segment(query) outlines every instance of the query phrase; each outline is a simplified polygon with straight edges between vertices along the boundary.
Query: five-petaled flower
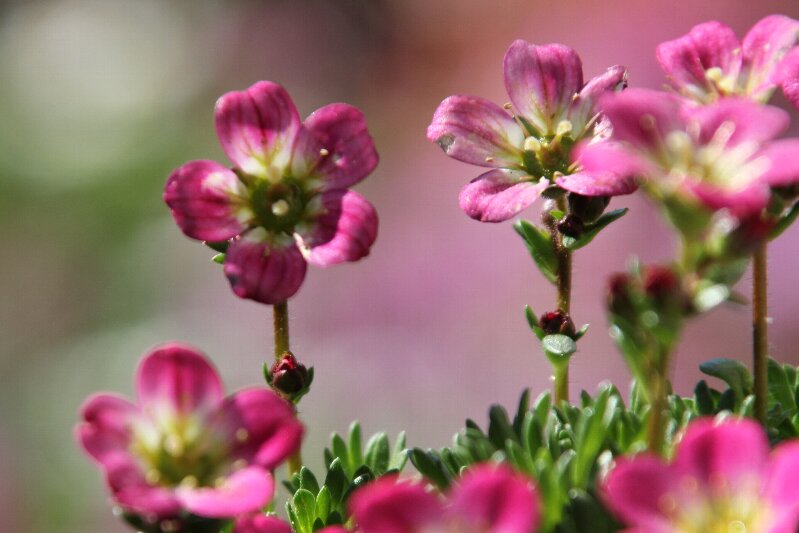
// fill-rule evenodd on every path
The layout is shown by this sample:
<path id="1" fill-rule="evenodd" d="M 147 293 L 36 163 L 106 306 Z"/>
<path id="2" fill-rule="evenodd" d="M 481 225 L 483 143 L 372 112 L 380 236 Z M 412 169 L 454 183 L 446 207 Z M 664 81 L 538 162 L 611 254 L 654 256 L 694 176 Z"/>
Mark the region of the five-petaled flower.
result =
<path id="1" fill-rule="evenodd" d="M 709 103 L 721 97 L 734 96 L 750 98 L 761 103 L 767 102 L 777 86 L 781 87 L 786 96 L 795 106 L 799 106 L 799 21 L 780 15 L 771 15 L 757 22 L 740 42 L 731 28 L 717 21 L 706 22 L 693 27 L 688 34 L 677 39 L 660 44 L 657 49 L 657 57 L 661 67 L 670 79 L 675 89 L 687 98 L 702 103 Z"/>
<path id="2" fill-rule="evenodd" d="M 99 464 L 105 475 L 114 501 L 126 511 L 152 520 L 179 519 L 186 513 L 209 518 L 230 518 L 259 510 L 272 499 L 274 492 L 273 469 L 299 448 L 303 431 L 291 405 L 267 388 L 245 389 L 225 398 L 219 376 L 205 357 L 191 347 L 170 342 L 155 349 L 145 356 L 138 369 L 136 379 L 137 405 L 114 394 L 98 394 L 89 398 L 82 408 L 82 421 L 76 428 L 78 439 L 88 454 Z"/>
<path id="3" fill-rule="evenodd" d="M 725 532 L 795 533 L 799 524 L 799 485 L 795 482 L 799 471 L 799 443 L 794 441 L 780 445 L 770 454 L 768 441 L 761 426 L 752 420 L 729 421 L 718 424 L 708 418 L 690 423 L 677 447 L 675 457 L 670 463 L 649 454 L 619 459 L 604 481 L 603 492 L 606 503 L 630 529 L 624 531 L 640 533 L 710 533 Z"/>
<path id="4" fill-rule="evenodd" d="M 726 208 L 735 216 L 742 217 L 759 213 L 768 203 L 772 187 L 788 186 L 799 181 L 799 139 L 774 139 L 788 128 L 789 116 L 783 110 L 738 98 L 727 98 L 705 106 L 684 106 L 678 97 L 666 93 L 642 89 L 631 89 L 619 94 L 607 95 L 601 102 L 602 111 L 612 124 L 613 133 L 608 141 L 580 146 L 576 149 L 578 159 L 586 171 L 611 170 L 623 177 L 641 177 L 646 189 L 656 200 L 678 200 L 680 204 L 695 203 L 713 211 Z"/>
<path id="5" fill-rule="evenodd" d="M 276 83 L 262 81 L 241 92 L 230 92 L 220 97 L 215 110 L 216 130 L 224 151 L 234 166 L 232 170 L 214 161 L 192 161 L 175 170 L 166 183 L 164 198 L 180 228 L 189 237 L 210 242 L 231 241 L 225 256 L 224 271 L 236 295 L 268 304 L 283 302 L 298 291 L 306 274 L 307 262 L 323 267 L 347 261 L 355 261 L 367 255 L 376 237 L 378 221 L 376 211 L 368 201 L 348 188 L 365 178 L 376 166 L 378 159 L 362 113 L 350 105 L 338 103 L 321 107 L 302 122 L 289 94 Z"/>
<path id="6" fill-rule="evenodd" d="M 392 477 L 384 477 L 366 486 L 355 493 L 350 502 L 350 508 L 360 533 L 415 533 L 445 531 L 477 533 L 530 533 L 537 530 L 540 518 L 538 497 L 530 479 L 502 465 L 479 465 L 470 469 L 459 479 L 458 484 L 444 501 L 435 494 L 428 491 L 422 483 L 396 480 Z"/>
<path id="7" fill-rule="evenodd" d="M 601 140 L 607 133 L 607 126 L 599 117 L 596 107 L 597 100 L 603 93 L 623 87 L 627 73 L 622 66 L 615 66 L 584 84 L 581 59 L 573 49 L 561 44 L 535 45 L 518 39 L 509 48 L 504 57 L 504 81 L 512 104 L 505 105 L 506 110 L 515 108 L 515 116 L 511 116 L 505 109 L 483 98 L 459 95 L 450 96 L 440 104 L 427 131 L 428 138 L 439 144 L 448 155 L 458 160 L 492 169 L 469 183 L 460 193 L 460 206 L 470 217 L 486 222 L 497 222 L 509 219 L 528 206 L 550 185 L 555 184 L 572 192 L 589 196 L 608 196 L 634 192 L 635 186 L 631 180 L 622 180 L 607 170 L 591 174 L 582 172 L 574 166 L 571 156 L 572 145 L 582 139 Z"/>

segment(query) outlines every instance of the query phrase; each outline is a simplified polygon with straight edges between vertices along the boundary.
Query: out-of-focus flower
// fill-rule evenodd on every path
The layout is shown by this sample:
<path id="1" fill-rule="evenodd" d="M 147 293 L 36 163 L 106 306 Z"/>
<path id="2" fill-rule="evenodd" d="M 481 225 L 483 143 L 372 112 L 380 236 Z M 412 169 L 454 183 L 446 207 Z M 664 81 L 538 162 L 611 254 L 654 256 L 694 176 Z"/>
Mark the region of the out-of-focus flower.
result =
<path id="1" fill-rule="evenodd" d="M 303 430 L 291 405 L 270 390 L 263 388 L 245 389 L 225 398 L 219 375 L 204 356 L 191 347 L 170 343 L 154 349 L 143 358 L 136 375 L 137 404 L 113 394 L 98 394 L 88 399 L 82 407 L 82 421 L 75 430 L 84 449 L 99 464 L 105 475 L 114 501 L 128 512 L 152 519 L 178 518 L 185 512 L 208 518 L 227 518 L 259 510 L 273 498 L 274 482 L 270 472 L 300 446 Z"/>
<path id="2" fill-rule="evenodd" d="M 706 106 L 683 106 L 676 96 L 652 90 L 634 89 L 602 99 L 602 110 L 612 124 L 613 132 L 609 141 L 579 146 L 576 155 L 585 170 L 599 172 L 609 169 L 625 177 L 641 176 L 647 185 L 647 191 L 658 201 L 678 200 L 682 203 L 698 203 L 713 211 L 725 208 L 738 217 L 760 212 L 767 205 L 773 188 L 799 182 L 799 139 L 773 140 L 788 127 L 789 117 L 783 110 L 742 99 L 728 98 Z"/>
<path id="3" fill-rule="evenodd" d="M 324 106 L 302 121 L 288 93 L 276 83 L 262 81 L 241 92 L 230 92 L 220 97 L 215 110 L 216 128 L 222 147 L 234 166 L 232 170 L 212 161 L 192 161 L 175 170 L 166 183 L 164 198 L 181 230 L 189 237 L 210 242 L 231 241 L 225 256 L 224 272 L 237 296 L 268 304 L 280 303 L 295 294 L 304 280 L 307 262 L 323 267 L 347 261 L 355 261 L 367 255 L 376 237 L 378 221 L 376 211 L 368 201 L 348 188 L 365 178 L 376 166 L 378 159 L 362 113 L 350 105 L 338 103 Z"/>
<path id="4" fill-rule="evenodd" d="M 570 153 L 575 142 L 584 139 L 600 140 L 606 133 L 606 128 L 600 123 L 596 106 L 599 96 L 624 85 L 627 71 L 621 66 L 613 66 L 584 85 L 581 60 L 574 50 L 562 44 L 536 45 L 518 39 L 509 47 L 504 59 L 504 73 L 505 85 L 512 103 L 503 108 L 483 98 L 459 95 L 450 96 L 440 104 L 427 131 L 428 138 L 440 145 L 449 156 L 461 161 L 492 169 L 469 183 L 460 193 L 460 207 L 471 217 L 484 222 L 497 222 L 509 219 L 528 206 L 550 185 L 556 184 L 570 191 L 589 196 L 608 196 L 630 193 L 635 189 L 632 181 L 620 180 L 606 169 L 600 174 L 587 174 L 574 168 Z M 510 115 L 505 109 L 515 108 L 515 116 Z"/>
<path id="5" fill-rule="evenodd" d="M 799 92 L 796 87 L 799 82 L 799 51 L 796 47 L 799 37 L 799 22 L 783 15 L 772 15 L 758 21 L 740 42 L 731 28 L 717 21 L 706 22 L 693 27 L 688 34 L 677 39 L 660 44 L 657 49 L 658 61 L 676 89 L 685 96 L 701 103 L 708 103 L 725 96 L 742 96 L 764 103 L 768 101 L 776 87 L 780 86 L 794 105 L 799 107 Z"/>
<path id="6" fill-rule="evenodd" d="M 751 420 L 727 421 L 718 425 L 708 418 L 689 425 L 677 447 L 674 459 L 670 464 L 649 454 L 619 459 L 603 484 L 604 499 L 610 508 L 629 527 L 628 532 L 664 533 L 727 532 L 794 533 L 799 525 L 799 485 L 795 481 L 799 471 L 799 443 L 791 442 L 778 446 L 770 456 L 768 440 L 761 426 Z"/>
<path id="7" fill-rule="evenodd" d="M 436 494 L 427 491 L 422 483 L 399 482 L 393 477 L 382 478 L 353 494 L 350 507 L 359 531 L 366 533 L 415 533 L 425 531 L 461 531 L 473 533 L 528 533 L 536 531 L 540 519 L 538 498 L 530 480 L 504 466 L 484 465 L 475 467 L 464 474 L 459 483 L 444 503 Z"/>
<path id="8" fill-rule="evenodd" d="M 273 516 L 268 516 L 261 514 L 254 514 L 240 517 L 236 521 L 233 529 L 233 533 L 292 533 L 292 528 L 288 523 Z"/>

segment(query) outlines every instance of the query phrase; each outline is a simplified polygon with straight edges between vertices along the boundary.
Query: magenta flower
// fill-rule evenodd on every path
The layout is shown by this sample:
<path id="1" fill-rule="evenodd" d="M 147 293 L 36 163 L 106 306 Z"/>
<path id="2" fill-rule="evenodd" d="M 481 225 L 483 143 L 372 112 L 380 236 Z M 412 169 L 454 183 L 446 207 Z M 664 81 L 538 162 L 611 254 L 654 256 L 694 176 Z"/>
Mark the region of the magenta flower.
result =
<path id="1" fill-rule="evenodd" d="M 609 95 L 601 101 L 603 111 L 612 124 L 613 131 L 610 141 L 578 147 L 577 157 L 585 170 L 599 172 L 609 169 L 626 178 L 642 177 L 651 195 L 660 200 L 678 197 L 699 203 L 712 210 L 726 208 L 739 217 L 757 213 L 765 207 L 770 197 L 770 187 L 790 185 L 799 181 L 799 139 L 773 140 L 788 127 L 789 117 L 783 110 L 742 99 L 728 98 L 706 106 L 682 106 L 678 98 L 662 92 L 640 89 L 632 89 L 617 95 Z"/>
<path id="2" fill-rule="evenodd" d="M 704 533 L 726 532 L 795 533 L 799 524 L 799 485 L 795 482 L 799 474 L 799 442 L 781 444 L 770 455 L 768 441 L 762 428 L 752 420 L 728 421 L 718 424 L 708 418 L 690 423 L 678 445 L 673 462 L 667 463 L 657 457 L 646 454 L 627 459 L 619 459 L 604 481 L 604 499 L 611 509 L 630 529 L 624 530 L 633 533 Z"/>
<path id="3" fill-rule="evenodd" d="M 456 531 L 474 533 L 531 533 L 537 529 L 540 517 L 538 498 L 530 479 L 503 466 L 483 465 L 473 468 L 464 474 L 445 502 L 435 494 L 427 491 L 422 483 L 399 481 L 392 477 L 382 478 L 358 491 L 354 494 L 350 503 L 351 511 L 359 528 L 364 533 L 416 533 L 438 531 Z"/>
<path id="4" fill-rule="evenodd" d="M 155 519 L 178 517 L 185 512 L 208 518 L 227 518 L 259 510 L 273 498 L 274 482 L 270 472 L 299 447 L 303 432 L 291 405 L 266 388 L 245 389 L 225 398 L 219 376 L 206 358 L 193 348 L 171 342 L 152 350 L 141 360 L 136 377 L 137 405 L 114 394 L 98 394 L 89 398 L 82 407 L 82 422 L 76 427 L 76 434 L 85 451 L 99 464 L 105 475 L 114 501 L 128 512 Z"/>
<path id="5" fill-rule="evenodd" d="M 749 98 L 764 103 L 768 101 L 776 87 L 780 86 L 795 106 L 799 107 L 799 92 L 795 89 L 799 78 L 796 66 L 799 59 L 797 45 L 799 41 L 799 21 L 780 15 L 771 15 L 761 20 L 751 28 L 741 43 L 731 28 L 719 22 L 714 21 L 697 25 L 686 35 L 675 40 L 663 43 L 656 48 L 658 61 L 676 89 L 685 96 L 700 103 L 708 103 L 725 96 L 736 96 Z"/>
<path id="6" fill-rule="evenodd" d="M 458 95 L 448 97 L 439 106 L 427 131 L 428 138 L 440 145 L 449 156 L 466 163 L 493 168 L 468 184 L 460 193 L 460 207 L 471 217 L 484 222 L 497 222 L 509 219 L 531 204 L 545 188 L 554 183 L 572 192 L 593 196 L 625 194 L 635 190 L 632 182 L 621 183 L 608 171 L 592 175 L 577 171 L 569 154 L 575 141 L 583 139 L 600 140 L 605 133 L 604 125 L 599 123 L 596 105 L 599 96 L 625 84 L 626 72 L 622 66 L 611 67 L 603 74 L 584 84 L 581 60 L 574 50 L 562 44 L 534 45 L 518 39 L 509 48 L 504 57 L 504 80 L 516 115 L 512 116 L 501 107 L 487 100 L 477 97 Z"/>
<path id="7" fill-rule="evenodd" d="M 297 292 L 305 276 L 307 262 L 324 267 L 347 261 L 356 261 L 367 255 L 376 237 L 378 221 L 376 211 L 368 201 L 348 188 L 365 178 L 376 166 L 378 157 L 361 111 L 347 104 L 331 104 L 318 109 L 302 122 L 293 101 L 283 88 L 275 83 L 262 81 L 241 92 L 230 92 L 220 97 L 215 110 L 216 129 L 223 149 L 234 166 L 232 170 L 212 161 L 192 161 L 175 170 L 166 183 L 164 198 L 181 230 L 189 237 L 208 242 L 231 241 L 225 257 L 224 271 L 236 295 L 269 304 L 282 302 Z"/>
<path id="8" fill-rule="evenodd" d="M 259 514 L 246 515 L 237 519 L 233 529 L 233 533 L 292 533 L 292 528 L 288 523 L 273 516 L 268 516 L 258 513 Z"/>

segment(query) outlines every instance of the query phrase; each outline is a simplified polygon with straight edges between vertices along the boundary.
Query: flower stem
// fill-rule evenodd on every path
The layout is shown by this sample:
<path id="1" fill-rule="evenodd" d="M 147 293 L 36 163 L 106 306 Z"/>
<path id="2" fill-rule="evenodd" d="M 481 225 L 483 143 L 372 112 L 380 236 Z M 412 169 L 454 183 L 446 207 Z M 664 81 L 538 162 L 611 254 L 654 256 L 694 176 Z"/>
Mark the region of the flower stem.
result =
<path id="1" fill-rule="evenodd" d="M 648 449 L 654 454 L 663 455 L 667 419 L 664 415 L 668 407 L 669 382 L 668 378 L 670 365 L 671 353 L 670 349 L 657 348 L 654 360 L 655 364 L 649 372 L 649 388 L 650 410 L 647 427 L 647 439 Z"/>
<path id="2" fill-rule="evenodd" d="M 299 473 L 303 466 L 301 451 L 298 447 L 298 450 L 288 458 L 288 475 L 290 479 L 295 473 Z"/>
<path id="3" fill-rule="evenodd" d="M 274 327 L 274 353 L 275 359 L 279 361 L 284 353 L 289 350 L 289 323 L 287 303 L 288 302 L 284 301 L 273 305 Z"/>
<path id="4" fill-rule="evenodd" d="M 563 244 L 563 236 L 557 227 L 557 221 L 548 213 L 544 215 L 545 224 L 551 236 L 557 262 L 556 276 L 557 308 L 567 314 L 570 312 L 572 269 L 572 252 Z M 554 398 L 556 403 L 569 402 L 569 364 L 566 362 L 554 369 Z M 567 209 L 565 195 L 557 199 L 555 204 L 560 211 L 565 213 Z"/>
<path id="5" fill-rule="evenodd" d="M 755 417 L 765 426 L 767 419 L 768 383 L 768 343 L 767 320 L 768 307 L 767 298 L 767 243 L 763 242 L 755 252 L 753 259 L 753 368 L 754 377 Z"/>

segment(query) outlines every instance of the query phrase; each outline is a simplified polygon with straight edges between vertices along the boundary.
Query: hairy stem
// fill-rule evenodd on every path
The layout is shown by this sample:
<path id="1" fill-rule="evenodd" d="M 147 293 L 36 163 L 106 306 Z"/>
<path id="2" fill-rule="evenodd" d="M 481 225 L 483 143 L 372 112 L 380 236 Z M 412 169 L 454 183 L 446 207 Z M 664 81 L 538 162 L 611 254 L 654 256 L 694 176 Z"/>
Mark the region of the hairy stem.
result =
<path id="1" fill-rule="evenodd" d="M 754 388 L 755 400 L 755 416 L 765 426 L 767 415 L 768 385 L 767 373 L 768 369 L 768 343 L 767 320 L 768 309 L 767 296 L 767 243 L 763 242 L 756 251 L 753 258 L 753 358 Z"/>
<path id="2" fill-rule="evenodd" d="M 284 301 L 273 305 L 274 329 L 274 355 L 276 360 L 279 361 L 284 353 L 289 350 L 289 323 L 287 303 L 288 302 Z"/>
<path id="3" fill-rule="evenodd" d="M 544 216 L 545 224 L 551 236 L 557 262 L 556 278 L 557 300 L 558 309 L 568 314 L 570 310 L 572 277 L 572 252 L 563 244 L 563 236 L 557 228 L 557 221 L 547 212 Z M 569 364 L 567 362 L 554 369 L 554 398 L 556 403 L 569 402 Z M 557 200 L 555 205 L 562 212 L 566 213 L 567 207 L 565 196 L 561 196 Z"/>

